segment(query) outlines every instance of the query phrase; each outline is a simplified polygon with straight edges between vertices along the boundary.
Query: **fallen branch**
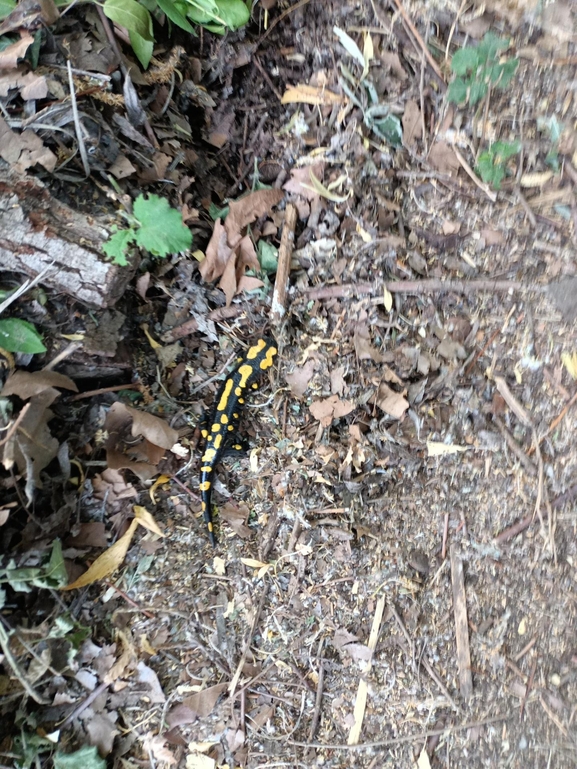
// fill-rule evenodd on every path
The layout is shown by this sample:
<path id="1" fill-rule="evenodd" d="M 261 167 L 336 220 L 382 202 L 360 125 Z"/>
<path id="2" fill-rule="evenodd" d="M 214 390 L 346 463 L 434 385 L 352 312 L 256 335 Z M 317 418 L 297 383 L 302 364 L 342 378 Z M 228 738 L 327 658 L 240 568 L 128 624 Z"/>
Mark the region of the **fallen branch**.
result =
<path id="1" fill-rule="evenodd" d="M 471 699 L 473 692 L 473 687 L 469 641 L 465 586 L 464 585 L 463 563 L 457 552 L 455 545 L 451 545 L 450 550 L 451 572 L 453 595 L 453 603 L 454 613 L 460 688 L 461 695 L 466 702 Z"/>
<path id="2" fill-rule="evenodd" d="M 271 322 L 274 326 L 281 321 L 286 312 L 286 296 L 291 258 L 294 245 L 295 228 L 297 219 L 297 209 L 295 205 L 288 203 L 286 209 L 285 216 L 278 258 L 278 264 L 272 301 L 271 312 Z"/>
<path id="3" fill-rule="evenodd" d="M 546 290 L 546 286 L 528 285 L 517 281 L 482 279 L 466 281 L 458 280 L 422 279 L 424 280 L 407 280 L 367 283 L 337 285 L 311 288 L 303 291 L 307 298 L 315 300 L 322 299 L 353 297 L 366 294 L 378 296 L 383 296 L 385 288 L 391 293 L 411 293 L 416 294 L 447 291 L 466 294 L 481 291 L 505 292 L 514 291 L 534 291 L 542 293 Z"/>

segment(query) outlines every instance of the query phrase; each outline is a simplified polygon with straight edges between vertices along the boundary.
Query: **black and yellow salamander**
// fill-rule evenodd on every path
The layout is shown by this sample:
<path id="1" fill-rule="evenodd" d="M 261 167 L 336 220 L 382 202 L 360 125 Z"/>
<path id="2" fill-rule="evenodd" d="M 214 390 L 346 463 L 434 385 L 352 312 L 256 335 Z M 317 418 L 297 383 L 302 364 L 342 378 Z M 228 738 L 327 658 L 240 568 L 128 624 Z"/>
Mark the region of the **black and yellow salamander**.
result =
<path id="1" fill-rule="evenodd" d="M 204 521 L 207 527 L 210 542 L 214 546 L 216 542 L 213 528 L 211 504 L 211 494 L 215 469 L 224 454 L 231 450 L 241 450 L 246 447 L 239 442 L 236 434 L 242 408 L 245 402 L 246 393 L 251 390 L 258 389 L 258 378 L 265 371 L 272 367 L 274 358 L 277 353 L 277 347 L 272 341 L 261 338 L 247 350 L 244 357 L 237 359 L 237 365 L 224 381 L 216 396 L 210 420 L 206 422 L 201 432 L 206 444 L 201 461 L 200 478 L 200 488 Z"/>

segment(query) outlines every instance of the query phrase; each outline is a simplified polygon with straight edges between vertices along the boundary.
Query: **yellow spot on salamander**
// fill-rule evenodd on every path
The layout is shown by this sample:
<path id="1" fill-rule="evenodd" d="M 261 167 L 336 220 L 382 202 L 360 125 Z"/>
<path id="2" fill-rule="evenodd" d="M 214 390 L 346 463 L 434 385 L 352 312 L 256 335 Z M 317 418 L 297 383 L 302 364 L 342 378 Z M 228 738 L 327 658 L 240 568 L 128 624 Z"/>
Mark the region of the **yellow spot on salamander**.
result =
<path id="1" fill-rule="evenodd" d="M 242 405 L 245 402 L 244 399 L 239 397 L 238 399 L 238 403 Z"/>
<path id="2" fill-rule="evenodd" d="M 268 349 L 263 359 L 260 363 L 261 370 L 265 370 L 269 368 L 273 365 L 273 359 L 275 355 L 276 355 L 278 351 L 276 347 L 272 346 L 268 348 Z"/>
<path id="3" fill-rule="evenodd" d="M 229 425 L 228 427 L 228 431 L 234 431 L 234 429 L 235 429 L 233 425 Z"/>
<path id="4" fill-rule="evenodd" d="M 208 436 L 208 431 L 206 429 L 202 429 L 204 430 L 201 430 L 201 434 L 204 439 L 206 439 Z"/>
<path id="5" fill-rule="evenodd" d="M 219 449 L 222 443 L 222 436 L 221 434 L 217 434 L 214 440 L 214 445 L 216 449 Z"/>
<path id="6" fill-rule="evenodd" d="M 220 419 L 221 423 L 223 424 L 227 424 L 229 420 L 227 415 L 225 414 L 223 414 Z"/>
<path id="7" fill-rule="evenodd" d="M 201 491 L 207 491 L 209 490 L 211 486 L 211 482 L 209 481 L 205 481 L 199 485 L 201 486 L 199 487 Z"/>
<path id="8" fill-rule="evenodd" d="M 232 378 L 229 378 L 226 382 L 219 402 L 217 406 L 217 411 L 225 411 L 229 398 L 234 382 Z"/>
<path id="9" fill-rule="evenodd" d="M 213 531 L 213 525 L 211 521 L 207 522 L 207 527 L 209 532 L 212 533 Z"/>
<path id="10" fill-rule="evenodd" d="M 216 423 L 212 425 L 212 432 L 218 432 L 220 429 L 220 424 Z"/>
<path id="11" fill-rule="evenodd" d="M 257 390 L 259 386 L 257 382 L 255 382 L 252 384 L 252 388 L 255 390 Z"/>
<path id="12" fill-rule="evenodd" d="M 212 472 L 212 469 L 214 469 L 210 466 L 202 466 L 200 470 L 202 474 L 203 473 L 207 473 Z"/>
<path id="13" fill-rule="evenodd" d="M 233 417 L 234 419 L 238 419 L 239 418 L 239 414 L 237 413 L 233 413 Z"/>
<path id="14" fill-rule="evenodd" d="M 242 390 L 241 387 L 236 387 L 235 390 L 235 394 L 236 396 L 240 396 L 242 394 Z"/>
<path id="15" fill-rule="evenodd" d="M 263 339 L 259 339 L 248 351 L 246 355 L 246 359 L 251 360 L 255 359 L 259 355 L 262 350 L 266 348 L 266 341 Z"/>
<path id="16" fill-rule="evenodd" d="M 202 462 L 205 463 L 209 463 L 213 461 L 215 457 L 217 452 L 214 448 L 211 448 L 206 450 L 202 458 Z"/>
<path id="17" fill-rule="evenodd" d="M 239 389 L 245 388 L 250 377 L 254 372 L 254 370 L 252 366 L 248 364 L 244 364 L 238 368 L 238 372 L 240 376 L 239 386 L 237 388 L 235 392 L 236 396 L 240 394 Z"/>

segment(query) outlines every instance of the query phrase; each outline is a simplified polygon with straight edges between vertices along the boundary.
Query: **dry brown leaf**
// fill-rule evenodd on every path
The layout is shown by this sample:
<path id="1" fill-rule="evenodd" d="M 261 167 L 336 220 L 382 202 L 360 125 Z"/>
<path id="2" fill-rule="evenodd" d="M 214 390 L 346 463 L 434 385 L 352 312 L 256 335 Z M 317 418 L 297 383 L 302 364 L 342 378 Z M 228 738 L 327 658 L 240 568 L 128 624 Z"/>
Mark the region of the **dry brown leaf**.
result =
<path id="1" fill-rule="evenodd" d="M 301 367 L 295 367 L 292 373 L 287 374 L 285 378 L 291 390 L 292 395 L 298 398 L 302 398 L 307 389 L 309 382 L 318 366 L 317 361 L 310 359 Z"/>
<path id="2" fill-rule="evenodd" d="M 133 507 L 133 511 L 137 520 L 142 526 L 161 537 L 167 536 L 162 532 L 151 513 L 141 506 L 137 505 Z"/>
<path id="3" fill-rule="evenodd" d="M 211 282 L 222 276 L 233 252 L 227 242 L 227 236 L 225 228 L 220 219 L 217 219 L 215 223 L 213 233 L 206 249 L 206 254 L 204 259 L 199 265 L 199 270 L 204 281 Z"/>
<path id="4" fill-rule="evenodd" d="M 410 404 L 403 394 L 395 392 L 385 383 L 381 383 L 378 392 L 371 398 L 371 402 L 375 403 L 383 411 L 396 419 L 401 419 L 406 410 L 408 410 Z"/>
<path id="5" fill-rule="evenodd" d="M 51 388 L 59 388 L 71 390 L 78 393 L 77 385 L 69 377 L 54 371 L 39 371 L 33 372 L 17 370 L 8 377 L 1 392 L 2 396 L 16 395 L 24 401 Z"/>
<path id="6" fill-rule="evenodd" d="M 433 168 L 450 175 L 456 175 L 461 167 L 453 149 L 445 141 L 438 141 L 433 144 L 429 154 L 429 162 Z"/>
<path id="7" fill-rule="evenodd" d="M 342 400 L 335 394 L 330 397 L 313 402 L 309 408 L 312 415 L 320 422 L 323 427 L 328 427 L 334 419 L 340 418 L 352 412 L 355 408 L 354 402 Z"/>
<path id="8" fill-rule="evenodd" d="M 135 437 L 142 436 L 155 445 L 169 450 L 178 440 L 178 432 L 169 426 L 166 421 L 152 414 L 132 408 L 123 404 L 117 404 L 126 410 L 126 413 L 132 417 L 132 435 Z"/>
<path id="9" fill-rule="evenodd" d="M 17 68 L 19 59 L 23 59 L 25 56 L 29 47 L 34 43 L 34 37 L 27 32 L 24 32 L 19 40 L 9 45 L 0 52 L 0 70 L 12 70 Z"/>
<path id="10" fill-rule="evenodd" d="M 239 243 L 242 237 L 242 231 L 246 226 L 265 214 L 281 201 L 284 195 L 283 190 L 271 189 L 254 191 L 239 200 L 231 202 L 225 222 L 225 227 L 229 246 L 233 248 Z"/>
<path id="11" fill-rule="evenodd" d="M 147 754 L 151 755 L 157 762 L 169 765 L 174 765 L 177 763 L 177 759 L 170 749 L 166 745 L 166 740 L 165 736 L 148 732 L 143 739 L 143 747 Z"/>
<path id="12" fill-rule="evenodd" d="M 322 182 L 325 164 L 320 160 L 313 164 L 291 169 L 291 178 L 284 184 L 283 189 L 288 192 L 299 195 L 310 201 L 314 200 L 319 197 L 318 192 L 312 188 L 311 181 L 311 172 Z"/>
<path id="13" fill-rule="evenodd" d="M 221 683 L 208 688 L 196 693 L 191 696 L 184 699 L 182 704 L 188 708 L 199 717 L 204 718 L 208 716 L 213 711 L 220 696 L 228 690 L 228 683 Z"/>
<path id="14" fill-rule="evenodd" d="M 330 91 L 323 87 L 317 87 L 305 84 L 298 84 L 293 86 L 288 86 L 281 100 L 281 104 L 296 103 L 304 103 L 312 105 L 329 105 L 340 104 L 344 101 L 342 96 Z"/>
<path id="15" fill-rule="evenodd" d="M 108 540 L 106 534 L 106 528 L 103 522 L 96 522 L 87 522 L 80 524 L 77 535 L 66 538 L 66 543 L 67 547 L 73 547 L 78 548 L 87 547 L 104 548 L 108 547 Z"/>
<path id="16" fill-rule="evenodd" d="M 343 366 L 338 366 L 330 372 L 331 390 L 332 394 L 340 395 L 344 393 L 347 386 L 345 380 L 344 381 L 345 367 Z"/>
<path id="17" fill-rule="evenodd" d="M 109 576 L 122 564 L 132 541 L 135 532 L 139 524 L 138 520 L 134 519 L 123 536 L 106 551 L 95 560 L 85 573 L 72 583 L 62 588 L 63 592 L 84 587 Z"/>
<path id="18" fill-rule="evenodd" d="M 411 147 L 415 144 L 417 139 L 422 137 L 423 122 L 421 112 L 418 104 L 411 100 L 407 102 L 402 120 L 403 130 L 403 144 L 407 147 Z"/>
<path id="19" fill-rule="evenodd" d="M 0 155 L 17 173 L 22 174 L 30 167 L 38 163 L 49 171 L 53 171 L 56 165 L 57 158 L 49 149 L 45 147 L 41 139 L 30 128 L 20 134 L 11 130 L 5 120 L 0 115 Z"/>
<path id="20" fill-rule="evenodd" d="M 225 294 L 227 307 L 230 305 L 237 291 L 238 286 L 237 285 L 235 259 L 234 253 L 229 260 L 226 266 L 219 283 L 219 287 Z"/>
<path id="21" fill-rule="evenodd" d="M 359 360 L 372 360 L 378 363 L 383 362 L 383 357 L 379 351 L 371 344 L 370 337 L 370 332 L 367 324 L 359 324 L 355 327 L 354 334 L 354 343 L 356 354 Z"/>
<path id="22" fill-rule="evenodd" d="M 220 509 L 220 519 L 227 522 L 234 532 L 243 539 L 248 539 L 253 536 L 253 532 L 246 524 L 250 512 L 248 508 L 244 503 L 238 506 L 235 503 L 227 502 Z"/>

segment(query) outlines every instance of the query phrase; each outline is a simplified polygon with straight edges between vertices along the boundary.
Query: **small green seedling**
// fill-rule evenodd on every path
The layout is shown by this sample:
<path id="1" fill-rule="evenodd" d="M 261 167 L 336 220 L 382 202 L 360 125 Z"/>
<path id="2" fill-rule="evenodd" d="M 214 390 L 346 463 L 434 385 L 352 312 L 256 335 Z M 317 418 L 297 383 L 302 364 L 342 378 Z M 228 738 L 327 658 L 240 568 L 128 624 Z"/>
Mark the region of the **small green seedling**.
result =
<path id="1" fill-rule="evenodd" d="M 501 89 L 505 88 L 511 81 L 516 71 L 519 61 L 516 57 L 500 62 L 500 53 L 508 48 L 510 44 L 509 40 L 498 37 L 491 32 L 487 32 L 481 42 L 475 47 L 466 47 L 456 52 L 451 60 L 451 70 L 457 76 L 450 85 L 448 91 L 448 101 L 457 104 L 464 104 L 468 102 L 472 107 L 487 95 L 490 86 L 495 86 Z"/>
<path id="2" fill-rule="evenodd" d="M 116 265 L 127 266 L 127 254 L 131 245 L 135 243 L 138 247 L 148 250 L 154 257 L 165 257 L 169 254 L 189 249 L 192 244 L 192 235 L 189 229 L 183 224 L 181 214 L 175 209 L 171 208 L 166 200 L 156 195 L 151 195 L 146 199 L 141 193 L 134 202 L 133 211 L 133 216 L 125 215 L 129 223 L 129 229 L 117 230 L 103 246 L 103 251 Z"/>
<path id="3" fill-rule="evenodd" d="M 489 184 L 495 189 L 500 189 L 501 181 L 505 178 L 507 161 L 520 152 L 521 144 L 519 141 L 509 142 L 498 141 L 491 145 L 487 151 L 481 153 L 478 158 L 476 169 L 485 183 Z"/>

